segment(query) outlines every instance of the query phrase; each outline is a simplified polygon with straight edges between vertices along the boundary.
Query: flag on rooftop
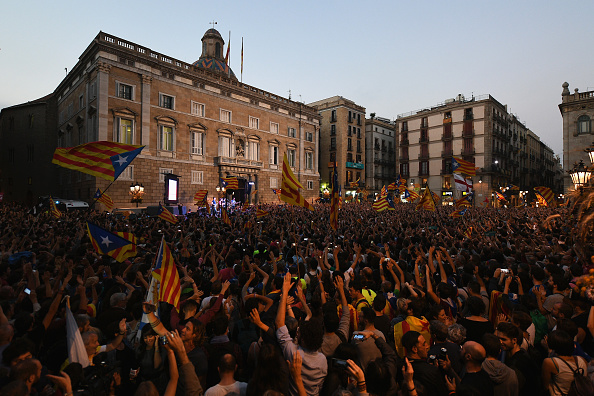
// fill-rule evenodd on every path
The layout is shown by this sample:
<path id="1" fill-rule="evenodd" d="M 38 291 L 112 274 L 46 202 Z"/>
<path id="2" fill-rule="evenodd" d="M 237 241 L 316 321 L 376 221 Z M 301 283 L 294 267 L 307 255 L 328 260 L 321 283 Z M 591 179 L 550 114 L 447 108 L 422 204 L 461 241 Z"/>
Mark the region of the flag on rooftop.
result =
<path id="1" fill-rule="evenodd" d="M 146 146 L 132 145 L 116 142 L 102 141 L 98 141 L 84 144 L 70 148 L 57 148 L 53 155 L 52 163 L 70 169 L 75 170 L 111 181 L 116 180 L 119 176 L 141 151 Z"/>
<path id="2" fill-rule="evenodd" d="M 136 238 L 133 233 L 123 232 L 112 233 L 102 228 L 91 222 L 87 222 L 87 227 L 88 235 L 95 250 L 100 254 L 110 256 L 119 262 L 123 262 L 128 258 L 136 256 L 137 252 L 136 245 Z"/>
<path id="3" fill-rule="evenodd" d="M 114 207 L 114 203 L 110 196 L 103 192 L 99 189 L 98 188 L 93 198 L 97 200 L 99 202 L 105 205 L 106 208 L 108 212 L 112 211 Z"/>
<path id="4" fill-rule="evenodd" d="M 475 164 L 473 163 L 454 156 L 452 159 L 452 169 L 454 173 L 462 173 L 468 176 L 476 176 L 476 171 Z"/>
<path id="5" fill-rule="evenodd" d="M 161 219 L 169 222 L 173 224 L 176 224 L 178 220 L 166 207 L 162 206 L 162 204 L 159 204 L 158 216 L 157 217 Z"/>

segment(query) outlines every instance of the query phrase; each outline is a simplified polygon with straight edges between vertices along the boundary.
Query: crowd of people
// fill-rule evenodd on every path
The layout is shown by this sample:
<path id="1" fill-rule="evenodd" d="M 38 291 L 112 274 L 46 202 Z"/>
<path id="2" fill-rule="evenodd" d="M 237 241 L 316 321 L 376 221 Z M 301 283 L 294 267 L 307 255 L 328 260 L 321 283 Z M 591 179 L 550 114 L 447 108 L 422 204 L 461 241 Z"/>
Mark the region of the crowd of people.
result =
<path id="1" fill-rule="evenodd" d="M 283 205 L 260 205 L 269 214 L 257 219 L 255 207 L 229 214 L 231 225 L 225 224 L 216 214 L 197 212 L 179 218 L 175 225 L 147 215 L 117 215 L 93 211 L 65 213 L 58 219 L 45 212 L 34 214 L 18 204 L 0 205 L 0 395 L 9 395 L 279 395 L 565 395 L 592 391 L 594 344 L 594 306 L 583 282 L 592 280 L 591 246 L 576 237 L 576 221 L 569 208 L 470 208 L 462 218 L 453 218 L 451 207 L 439 207 L 436 212 L 416 211 L 413 204 L 398 204 L 395 209 L 377 213 L 367 204 L 343 204 L 336 231 L 329 226 L 329 204 L 317 204 L 314 211 Z M 181 298 L 179 310 L 167 303 L 147 304 L 155 259 L 162 239 L 169 244 L 179 273 Z M 95 252 L 85 226 L 88 220 L 112 232 L 123 231 L 136 234 L 138 254 L 121 263 Z M 67 334 L 81 337 L 89 366 L 70 355 Z M 70 311 L 75 319 L 74 329 L 67 327 Z"/>

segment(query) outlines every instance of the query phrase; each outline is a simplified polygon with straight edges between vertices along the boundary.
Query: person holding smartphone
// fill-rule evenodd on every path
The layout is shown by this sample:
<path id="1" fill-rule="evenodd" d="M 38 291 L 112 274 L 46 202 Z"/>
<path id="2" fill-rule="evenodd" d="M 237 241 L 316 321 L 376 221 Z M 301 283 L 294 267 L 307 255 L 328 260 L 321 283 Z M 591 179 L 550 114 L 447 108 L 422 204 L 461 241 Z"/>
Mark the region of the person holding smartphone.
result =
<path id="1" fill-rule="evenodd" d="M 360 357 L 361 368 L 365 371 L 370 361 L 383 357 L 382 356 L 381 352 L 376 345 L 374 339 L 359 333 L 360 332 L 355 332 L 352 338 L 352 342 L 357 348 L 359 357 Z M 375 328 L 374 322 L 376 317 L 375 312 L 372 308 L 367 307 L 363 307 L 359 314 L 359 323 L 362 331 L 372 333 L 377 337 L 381 337 L 385 342 L 385 337 L 383 333 Z"/>

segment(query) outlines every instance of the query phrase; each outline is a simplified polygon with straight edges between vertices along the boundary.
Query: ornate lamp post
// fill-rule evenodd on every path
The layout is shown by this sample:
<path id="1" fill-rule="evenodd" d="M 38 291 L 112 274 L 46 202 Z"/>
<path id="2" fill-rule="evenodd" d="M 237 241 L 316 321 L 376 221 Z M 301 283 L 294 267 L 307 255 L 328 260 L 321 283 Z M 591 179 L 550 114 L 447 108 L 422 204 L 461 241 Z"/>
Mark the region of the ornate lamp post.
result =
<path id="1" fill-rule="evenodd" d="M 591 171 L 587 168 L 582 159 L 578 164 L 574 164 L 573 168 L 567 172 L 569 173 L 576 190 L 577 190 L 585 186 L 589 182 L 591 175 Z"/>
<path id="2" fill-rule="evenodd" d="M 132 203 L 136 203 L 136 207 L 138 208 L 138 203 L 142 203 L 143 195 L 145 194 L 144 187 L 143 185 L 136 182 L 136 184 L 131 184 L 129 188 L 130 188 L 131 201 Z"/>

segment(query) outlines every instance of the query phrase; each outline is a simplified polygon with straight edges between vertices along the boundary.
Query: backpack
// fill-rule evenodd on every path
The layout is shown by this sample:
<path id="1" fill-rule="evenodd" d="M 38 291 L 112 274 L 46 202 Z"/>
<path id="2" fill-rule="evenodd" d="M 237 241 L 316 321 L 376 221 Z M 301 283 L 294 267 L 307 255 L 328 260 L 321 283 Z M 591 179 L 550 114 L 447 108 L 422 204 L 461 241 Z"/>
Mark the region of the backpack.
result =
<path id="1" fill-rule="evenodd" d="M 576 364 L 576 369 L 574 370 L 564 359 L 560 359 L 564 364 L 568 366 L 573 373 L 574 377 L 570 385 L 569 391 L 566 396 L 589 396 L 594 395 L 594 384 L 590 378 L 584 375 L 584 370 L 579 367 L 578 359 L 574 355 L 574 360 Z M 557 384 L 554 381 L 553 383 L 562 395 L 563 394 Z"/>

